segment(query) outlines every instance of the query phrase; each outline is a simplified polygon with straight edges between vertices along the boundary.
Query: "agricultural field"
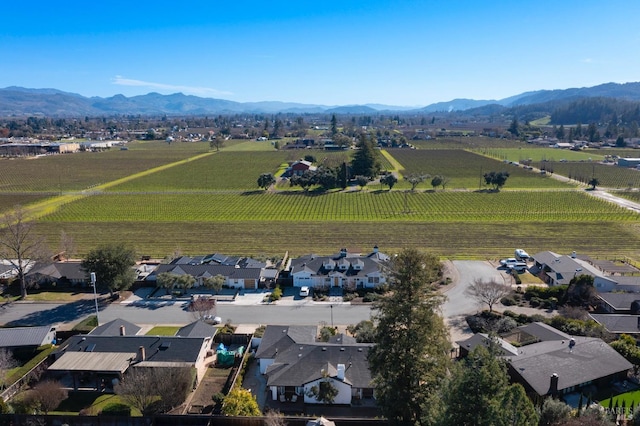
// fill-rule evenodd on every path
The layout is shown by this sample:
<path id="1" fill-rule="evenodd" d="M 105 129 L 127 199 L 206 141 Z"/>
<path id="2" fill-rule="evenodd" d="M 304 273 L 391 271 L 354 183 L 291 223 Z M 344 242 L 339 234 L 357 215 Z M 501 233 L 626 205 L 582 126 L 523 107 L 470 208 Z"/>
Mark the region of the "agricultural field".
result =
<path id="1" fill-rule="evenodd" d="M 44 192 L 77 191 L 85 189 L 139 172 L 194 156 L 209 151 L 208 143 L 176 143 L 168 144 L 164 142 L 135 142 L 128 145 L 129 149 L 123 152 L 117 148 L 103 152 L 85 152 L 70 154 L 14 159 L 0 159 L 0 192 Z"/>
<path id="2" fill-rule="evenodd" d="M 571 186 L 534 172 L 468 151 L 447 149 L 435 150 L 423 150 L 392 149 L 387 150 L 404 168 L 403 175 L 414 173 L 427 173 L 431 175 L 442 175 L 447 177 L 451 180 L 445 188 L 450 189 L 468 189 L 473 190 L 485 188 L 482 174 L 491 171 L 507 171 L 511 174 L 504 188 L 505 190 L 542 188 L 546 189 L 557 188 L 571 188 Z M 410 188 L 410 183 L 400 180 L 396 188 Z M 421 184 L 420 188 L 430 188 L 430 178 L 425 183 Z"/>
<path id="3" fill-rule="evenodd" d="M 592 177 L 596 177 L 600 181 L 599 186 L 609 188 L 636 188 L 640 187 L 640 171 L 629 168 L 620 167 L 613 164 L 607 164 L 592 162 L 546 162 L 548 163 L 531 164 L 535 167 L 545 167 L 556 174 L 564 176 L 586 184 Z"/>
<path id="4" fill-rule="evenodd" d="M 640 203 L 640 191 L 635 190 L 637 191 L 618 191 L 614 192 L 614 195 L 625 198 L 632 201 Z"/>
<path id="5" fill-rule="evenodd" d="M 635 213 L 580 192 L 571 191 L 489 192 L 465 192 L 453 191 L 408 193 L 401 191 L 353 191 L 348 193 L 334 192 L 323 194 L 306 194 L 300 191 L 285 193 L 266 193 L 259 192 L 240 194 L 233 193 L 197 194 L 184 193 L 152 194 L 99 193 L 62 206 L 56 211 L 42 218 L 41 221 L 53 221 L 61 224 L 86 221 L 101 222 L 144 222 L 271 221 L 300 222 L 309 221 L 354 221 L 399 222 L 422 221 L 434 222 L 543 221 L 557 222 L 578 221 L 584 222 L 599 221 L 606 216 L 607 220 L 636 222 L 640 219 Z"/>
<path id="6" fill-rule="evenodd" d="M 307 193 L 286 183 L 275 192 L 258 190 L 256 179 L 263 172 L 277 173 L 284 163 L 310 155 L 331 166 L 347 161 L 353 151 L 330 153 L 313 150 L 275 151 L 262 141 L 228 141 L 220 152 L 212 152 L 208 143 L 133 142 L 129 150 L 44 157 L 30 160 L 0 160 L 0 164 L 22 164 L 8 172 L 0 166 L 0 206 L 26 205 L 38 220 L 34 231 L 44 236 L 55 247 L 62 231 L 73 239 L 79 256 L 103 242 L 130 242 L 140 254 L 163 257 L 178 250 L 188 255 L 215 251 L 239 255 L 272 256 L 281 254 L 332 253 L 341 247 L 367 250 L 376 244 L 389 253 L 409 246 L 427 250 L 446 257 L 471 258 L 499 258 L 521 245 L 531 252 L 550 249 L 564 254 L 573 251 L 594 255 L 640 257 L 640 216 L 590 196 L 578 188 L 464 149 L 452 149 L 442 141 L 424 141 L 431 149 L 392 149 L 384 162 L 387 168 L 399 163 L 406 172 L 441 174 L 452 179 L 445 189 L 432 190 L 429 180 L 412 192 L 407 191 L 408 183 L 402 180 L 390 191 L 375 182 L 363 189 Z M 508 170 L 512 174 L 501 192 L 489 192 L 481 183 L 481 172 Z M 461 138 L 455 147 L 487 141 L 501 148 L 508 142 L 486 138 Z M 555 167 L 583 163 L 553 163 Z"/>
<path id="7" fill-rule="evenodd" d="M 545 147 L 538 147 L 527 144 L 521 147 L 515 148 L 499 148 L 487 147 L 474 149 L 473 151 L 485 156 L 491 157 L 500 160 L 505 160 L 517 162 L 531 161 L 536 162 L 542 162 L 547 161 L 554 162 L 558 162 L 562 160 L 571 161 L 602 161 L 609 152 L 604 152 L 600 150 L 573 151 L 565 149 L 561 149 Z"/>

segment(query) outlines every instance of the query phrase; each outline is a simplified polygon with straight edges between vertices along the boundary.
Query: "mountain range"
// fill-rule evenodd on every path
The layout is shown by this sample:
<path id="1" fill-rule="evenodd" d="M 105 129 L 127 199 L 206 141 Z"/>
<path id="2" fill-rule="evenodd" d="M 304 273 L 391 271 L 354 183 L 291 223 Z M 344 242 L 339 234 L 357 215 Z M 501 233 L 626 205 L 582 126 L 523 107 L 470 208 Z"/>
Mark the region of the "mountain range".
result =
<path id="1" fill-rule="evenodd" d="M 23 116 L 74 117 L 81 116 L 137 115 L 155 116 L 162 115 L 194 115 L 264 113 L 270 114 L 284 113 L 372 114 L 381 113 L 435 113 L 439 112 L 492 111 L 498 109 L 548 103 L 555 104 L 559 102 L 591 97 L 615 98 L 631 101 L 640 101 L 640 82 L 621 83 L 608 83 L 592 87 L 533 91 L 498 100 L 455 99 L 447 102 L 439 102 L 420 108 L 376 104 L 332 106 L 273 101 L 257 102 L 237 102 L 221 99 L 205 98 L 179 93 L 164 95 L 157 93 L 128 97 L 117 95 L 105 98 L 84 96 L 54 89 L 32 89 L 12 86 L 0 90 L 0 117 Z"/>

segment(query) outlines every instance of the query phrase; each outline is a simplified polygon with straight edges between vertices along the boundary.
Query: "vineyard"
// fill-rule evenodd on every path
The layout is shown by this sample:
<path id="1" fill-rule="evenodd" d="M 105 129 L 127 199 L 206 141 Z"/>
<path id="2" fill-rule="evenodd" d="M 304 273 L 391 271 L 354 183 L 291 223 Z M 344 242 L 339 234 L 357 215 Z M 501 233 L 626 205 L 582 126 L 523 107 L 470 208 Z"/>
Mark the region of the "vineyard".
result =
<path id="1" fill-rule="evenodd" d="M 128 150 L 122 151 L 116 148 L 105 152 L 88 152 L 72 154 L 55 155 L 33 158 L 9 159 L 0 159 L 0 192 L 41 192 L 78 191 L 155 167 L 181 160 L 208 151 L 208 144 L 169 144 L 162 142 L 148 142 L 146 143 L 131 143 Z"/>
<path id="2" fill-rule="evenodd" d="M 500 160 L 505 160 L 519 162 L 521 163 L 527 161 L 540 162 L 544 161 L 557 162 L 562 160 L 571 161 L 600 161 L 604 160 L 605 152 L 600 150 L 574 151 L 562 149 L 543 147 L 528 146 L 517 148 L 494 148 L 490 147 L 476 148 L 473 151 L 485 156 L 491 157 Z"/>
<path id="3" fill-rule="evenodd" d="M 580 192 L 564 191 L 483 193 L 479 192 L 420 192 L 412 193 L 397 191 L 365 192 L 343 193 L 335 192 L 319 195 L 291 192 L 286 194 L 258 193 L 238 194 L 225 192 L 192 194 L 178 193 L 116 193 L 100 193 L 66 205 L 40 220 L 59 222 L 135 222 L 139 221 L 160 222 L 191 221 L 195 222 L 244 221 L 290 221 L 356 221 L 399 222 L 421 221 L 436 222 L 540 221 L 561 222 L 579 221 L 584 222 L 599 221 L 605 218 L 612 221 L 638 221 L 639 217 L 632 212 Z"/>
<path id="4" fill-rule="evenodd" d="M 621 167 L 611 164 L 576 162 L 546 162 L 548 163 L 533 164 L 534 167 L 545 167 L 555 173 L 575 180 L 582 183 L 587 184 L 593 176 L 599 180 L 599 186 L 613 188 L 635 188 L 640 187 L 640 171 L 628 168 Z"/>
<path id="5" fill-rule="evenodd" d="M 545 188 L 571 188 L 568 185 L 530 171 L 467 151 L 446 149 L 438 150 L 416 150 L 394 149 L 388 151 L 394 158 L 404 166 L 403 174 L 420 173 L 427 173 L 431 175 L 442 175 L 448 177 L 450 181 L 446 188 L 451 189 L 459 188 L 468 189 L 475 189 L 484 188 L 484 182 L 481 174 L 491 171 L 507 171 L 511 174 L 504 189 L 518 188 L 522 189 Z M 398 182 L 398 188 L 410 188 L 409 182 Z M 421 185 L 421 187 L 430 187 L 430 180 Z"/>
<path id="6" fill-rule="evenodd" d="M 525 247 L 531 254 L 550 249 L 558 253 L 569 253 L 575 251 L 597 257 L 608 258 L 627 255 L 632 258 L 640 257 L 640 227 L 637 223 L 604 221 L 600 222 L 479 222 L 359 222 L 318 221 L 300 222 L 235 221 L 205 222 L 126 222 L 39 222 L 35 231 L 54 245 L 62 231 L 73 237 L 78 255 L 85 253 L 100 243 L 127 241 L 133 245 L 139 253 L 161 258 L 176 251 L 192 255 L 215 252 L 242 255 L 283 255 L 286 250 L 293 256 L 311 253 L 336 253 L 342 246 L 352 250 L 369 250 L 375 243 L 387 254 L 411 247 L 429 251 L 444 257 L 459 258 L 497 259 L 513 252 L 514 247 Z"/>
<path id="7" fill-rule="evenodd" d="M 361 191 L 356 187 L 324 193 L 303 191 L 284 182 L 273 193 L 257 189 L 257 177 L 264 172 L 276 173 L 287 163 L 312 154 L 320 165 L 337 166 L 353 153 L 310 150 L 274 151 L 270 142 L 228 141 L 220 152 L 210 152 L 209 143 L 138 142 L 129 144 L 129 150 L 41 157 L 34 159 L 0 160 L 0 212 L 19 204 L 29 206 L 38 221 L 35 229 L 54 245 L 62 231 L 74 239 L 79 255 L 95 247 L 98 242 L 129 241 L 142 253 L 161 257 L 178 249 L 193 254 L 216 251 L 232 254 L 280 254 L 331 253 L 344 246 L 367 249 L 376 244 L 389 253 L 407 247 L 426 249 L 447 257 L 499 257 L 511 252 L 515 246 L 525 247 L 531 252 L 550 249 L 563 253 L 575 250 L 594 255 L 617 255 L 640 256 L 640 215 L 577 191 L 573 186 L 481 154 L 451 147 L 503 150 L 514 142 L 464 137 L 454 140 L 422 141 L 415 144 L 428 149 L 387 149 L 389 156 L 381 158 L 384 168 L 404 168 L 403 173 L 441 174 L 450 179 L 445 189 L 432 190 L 429 179 L 412 192 L 406 190 L 410 185 L 402 178 L 391 191 L 374 182 Z M 546 162 L 560 175 L 596 174 L 602 185 L 626 188 L 640 172 L 591 162 Z M 481 177 L 483 172 L 507 170 L 511 175 L 501 192 L 486 192 Z M 635 201 L 640 197 L 636 191 L 624 194 Z M 526 148 L 512 150 L 528 156 Z"/>

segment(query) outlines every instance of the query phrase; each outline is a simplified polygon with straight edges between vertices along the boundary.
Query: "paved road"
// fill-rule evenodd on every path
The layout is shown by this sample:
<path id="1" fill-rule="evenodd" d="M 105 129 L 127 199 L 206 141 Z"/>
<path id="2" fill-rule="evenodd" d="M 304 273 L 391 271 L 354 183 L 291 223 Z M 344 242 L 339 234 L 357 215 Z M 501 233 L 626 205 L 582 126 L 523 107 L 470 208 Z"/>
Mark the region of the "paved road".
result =
<path id="1" fill-rule="evenodd" d="M 256 293 L 242 296 L 235 302 L 219 302 L 216 314 L 225 321 L 230 320 L 235 324 L 255 324 L 316 325 L 321 323 L 341 325 L 355 324 L 362 320 L 370 319 L 371 311 L 369 305 L 354 305 L 343 303 L 317 303 L 307 299 L 301 300 L 296 297 L 287 297 L 275 304 L 267 305 L 260 303 L 264 294 Z M 0 309 L 0 323 L 11 326 L 57 324 L 72 326 L 87 316 L 95 313 L 94 301 L 90 299 L 66 304 L 54 303 L 16 303 Z M 105 323 L 114 319 L 121 318 L 139 324 L 185 324 L 194 320 L 193 315 L 185 309 L 185 302 L 177 301 L 167 301 L 145 302 L 142 298 L 125 303 L 101 304 L 99 314 L 100 323 Z M 479 308 L 475 301 L 465 294 L 466 289 L 476 278 L 487 279 L 503 279 L 501 272 L 487 262 L 469 261 L 453 261 L 459 279 L 456 285 L 446 292 L 447 300 L 442 309 L 444 317 L 454 320 L 465 314 L 476 312 Z"/>

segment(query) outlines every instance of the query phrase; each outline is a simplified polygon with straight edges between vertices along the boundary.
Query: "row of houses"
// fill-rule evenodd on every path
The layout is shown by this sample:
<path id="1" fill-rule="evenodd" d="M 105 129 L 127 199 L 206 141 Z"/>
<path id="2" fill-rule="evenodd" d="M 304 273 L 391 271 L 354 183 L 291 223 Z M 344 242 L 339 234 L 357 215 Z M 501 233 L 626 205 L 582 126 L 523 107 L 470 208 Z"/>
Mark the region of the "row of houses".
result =
<path id="1" fill-rule="evenodd" d="M 282 275 L 294 287 L 308 286 L 314 288 L 338 287 L 351 289 L 376 287 L 387 282 L 384 266 L 389 256 L 380 252 L 376 245 L 371 252 L 361 253 L 353 253 L 344 248 L 334 255 L 322 256 L 311 254 L 294 259 L 285 259 L 285 263 L 279 265 L 246 257 L 235 257 L 217 253 L 196 257 L 182 256 L 174 259 L 168 263 L 144 261 L 135 266 L 139 281 L 155 285 L 160 274 L 191 275 L 195 280 L 194 287 L 204 286 L 207 279 L 219 276 L 224 277 L 224 286 L 241 290 L 255 290 L 273 285 Z M 52 284 L 60 285 L 83 286 L 90 285 L 88 272 L 83 269 L 80 261 L 56 261 L 32 265 L 26 275 L 28 283 L 44 286 Z M 0 264 L 0 279 L 9 279 L 17 273 L 11 264 Z"/>

